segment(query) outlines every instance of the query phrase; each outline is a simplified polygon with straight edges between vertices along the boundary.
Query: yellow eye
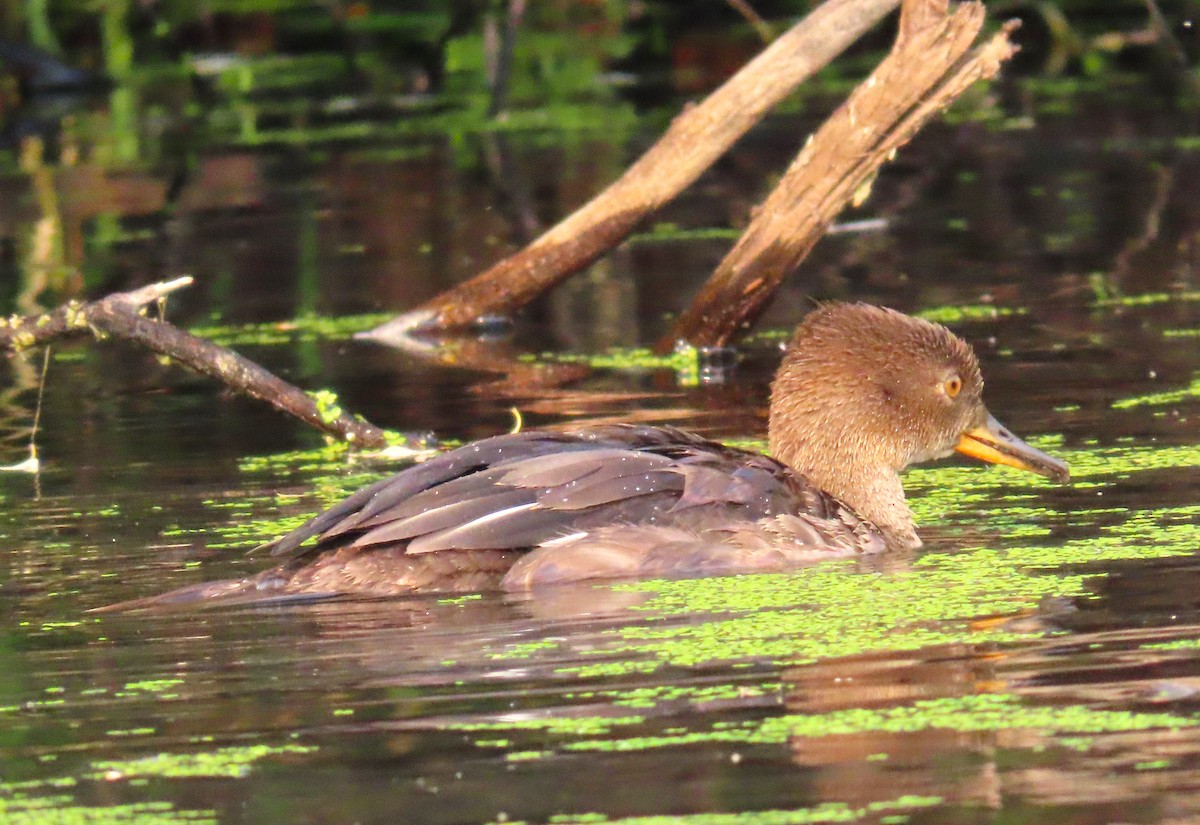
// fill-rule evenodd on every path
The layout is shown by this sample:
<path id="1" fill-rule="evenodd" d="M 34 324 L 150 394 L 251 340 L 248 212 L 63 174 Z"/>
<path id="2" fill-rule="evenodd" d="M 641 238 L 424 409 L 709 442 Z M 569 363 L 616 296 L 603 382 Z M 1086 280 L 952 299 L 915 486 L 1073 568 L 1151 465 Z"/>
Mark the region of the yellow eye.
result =
<path id="1" fill-rule="evenodd" d="M 956 375 L 951 377 L 944 382 L 944 389 L 947 395 L 951 398 L 957 397 L 962 388 L 962 381 L 960 377 Z"/>

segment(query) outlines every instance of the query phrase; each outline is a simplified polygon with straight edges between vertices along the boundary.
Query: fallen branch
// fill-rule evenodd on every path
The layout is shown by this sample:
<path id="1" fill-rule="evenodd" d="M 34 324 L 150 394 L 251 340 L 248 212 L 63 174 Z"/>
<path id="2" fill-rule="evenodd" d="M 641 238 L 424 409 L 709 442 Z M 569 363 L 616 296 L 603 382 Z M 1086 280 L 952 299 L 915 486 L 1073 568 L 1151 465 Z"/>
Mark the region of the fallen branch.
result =
<path id="1" fill-rule="evenodd" d="M 64 336 L 86 332 L 88 328 L 85 310 L 89 307 L 104 304 L 136 309 L 164 298 L 173 291 L 191 285 L 193 281 L 192 277 L 186 276 L 169 281 L 156 283 L 130 292 L 113 294 L 92 304 L 71 301 L 46 314 L 27 316 L 13 316 L 7 319 L 0 318 L 0 347 L 11 352 L 18 352 Z"/>
<path id="2" fill-rule="evenodd" d="M 138 343 L 195 371 L 217 379 L 233 390 L 265 401 L 329 435 L 364 447 L 381 448 L 388 444 L 384 431 L 365 421 L 335 409 L 324 409 L 312 396 L 282 380 L 254 362 L 209 341 L 190 334 L 168 323 L 149 319 L 140 314 L 140 308 L 193 281 L 190 277 L 153 285 L 132 292 L 115 294 L 94 302 L 71 302 L 45 314 L 0 320 L 0 347 L 16 352 L 63 337 L 88 333 L 118 337 Z"/>
<path id="3" fill-rule="evenodd" d="M 983 25 L 984 7 L 978 2 L 962 3 L 949 13 L 943 0 L 904 0 L 900 32 L 892 52 L 810 139 L 753 219 L 748 228 L 658 348 L 665 350 L 682 340 L 697 346 L 724 346 L 759 315 L 787 274 L 796 268 L 848 203 L 866 192 L 879 168 L 928 121 L 978 80 L 994 76 L 1016 49 L 1006 37 L 1015 24 L 1010 24 L 981 47 L 968 51 Z"/>
<path id="4" fill-rule="evenodd" d="M 607 189 L 526 247 L 478 276 L 443 293 L 422 306 L 367 333 L 363 336 L 385 341 L 418 330 L 465 329 L 487 315 L 507 315 L 606 253 L 632 231 L 639 221 L 681 192 L 794 88 L 828 62 L 898 5 L 898 0 L 828 0 L 773 43 L 701 103 L 682 112 L 659 141 Z"/>

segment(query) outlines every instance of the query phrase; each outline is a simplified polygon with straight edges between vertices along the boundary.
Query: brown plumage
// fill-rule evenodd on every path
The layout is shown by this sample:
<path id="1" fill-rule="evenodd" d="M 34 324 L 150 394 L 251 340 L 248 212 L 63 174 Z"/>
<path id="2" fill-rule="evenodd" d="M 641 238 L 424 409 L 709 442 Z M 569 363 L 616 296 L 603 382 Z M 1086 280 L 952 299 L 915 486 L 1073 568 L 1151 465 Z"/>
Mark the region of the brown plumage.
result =
<path id="1" fill-rule="evenodd" d="M 461 447 L 369 486 L 269 545 L 282 561 L 277 567 L 243 580 L 202 584 L 119 607 L 352 593 L 387 595 L 410 592 L 532 588 L 561 582 L 635 576 L 688 576 L 786 569 L 818 560 L 920 545 L 897 473 L 907 465 L 961 451 L 985 460 L 1013 465 L 1066 481 L 1066 465 L 1024 444 L 991 418 L 981 400 L 983 381 L 972 348 L 939 325 L 869 305 L 829 304 L 812 312 L 798 329 L 772 385 L 769 430 L 772 458 L 730 448 L 671 427 L 615 425 L 568 433 L 530 432 L 498 436 Z"/>
<path id="2" fill-rule="evenodd" d="M 769 430 L 771 454 L 878 526 L 893 546 L 919 546 L 911 513 L 904 500 L 898 474 L 905 466 L 951 454 L 962 433 L 984 423 L 988 417 L 981 401 L 983 382 L 976 357 L 970 346 L 939 325 L 869 305 L 830 304 L 812 313 L 798 329 L 773 383 Z M 945 383 L 955 376 L 962 382 L 956 398 L 947 397 Z"/>

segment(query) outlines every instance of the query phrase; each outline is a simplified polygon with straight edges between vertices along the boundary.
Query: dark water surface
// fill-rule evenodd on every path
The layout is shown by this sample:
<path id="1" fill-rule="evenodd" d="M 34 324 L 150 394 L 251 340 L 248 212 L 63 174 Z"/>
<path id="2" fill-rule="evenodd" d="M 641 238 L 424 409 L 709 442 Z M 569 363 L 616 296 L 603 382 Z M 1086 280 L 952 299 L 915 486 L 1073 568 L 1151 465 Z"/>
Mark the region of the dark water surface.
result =
<path id="1" fill-rule="evenodd" d="M 866 299 L 945 319 L 981 353 L 992 411 L 1017 431 L 1072 462 L 1077 483 L 1065 489 L 1006 470 L 953 462 L 908 473 L 907 484 L 929 545 L 913 557 L 826 566 L 785 575 L 579 588 L 523 601 L 493 595 L 222 609 L 170 615 L 91 615 L 87 609 L 267 565 L 243 550 L 384 470 L 385 461 L 319 453 L 320 440 L 296 424 L 120 344 L 91 342 L 54 348 L 38 440 L 44 472 L 0 477 L 0 822 L 604 822 L 770 823 L 1185 822 L 1200 819 L 1200 535 L 1199 166 L 1188 115 L 1166 113 L 1145 89 L 1051 108 L 1036 89 L 1013 89 L 994 101 L 1002 117 L 932 127 L 885 172 L 862 216 L 891 218 L 887 231 L 829 237 L 781 297 L 764 327 L 784 331 L 802 317 L 810 297 Z M 514 405 L 533 427 L 616 417 L 679 423 L 722 437 L 759 438 L 777 339 L 761 338 L 725 384 L 690 386 L 670 370 L 608 369 L 557 390 L 490 384 L 494 376 L 291 326 L 290 318 L 404 309 L 499 257 L 531 229 L 562 216 L 617 173 L 649 136 L 631 133 L 521 134 L 393 145 L 205 149 L 170 220 L 147 219 L 131 193 L 165 185 L 156 167 L 101 175 L 120 197 L 59 177 L 63 246 L 38 253 L 32 176 L 8 173 L 0 216 L 23 285 L 56 267 L 82 267 L 93 284 L 192 271 L 199 284 L 171 303 L 172 318 L 195 326 L 290 321 L 237 334 L 236 347 L 307 388 L 332 387 L 347 407 L 400 431 L 465 439 L 509 429 Z M 636 238 L 535 309 L 512 337 L 458 352 L 459 362 L 492 364 L 507 352 L 596 352 L 654 341 L 730 241 Z M 755 133 L 659 218 L 684 229 L 738 225 L 817 116 L 784 116 Z M 10 363 L 1 463 L 23 459 L 41 358 Z"/>

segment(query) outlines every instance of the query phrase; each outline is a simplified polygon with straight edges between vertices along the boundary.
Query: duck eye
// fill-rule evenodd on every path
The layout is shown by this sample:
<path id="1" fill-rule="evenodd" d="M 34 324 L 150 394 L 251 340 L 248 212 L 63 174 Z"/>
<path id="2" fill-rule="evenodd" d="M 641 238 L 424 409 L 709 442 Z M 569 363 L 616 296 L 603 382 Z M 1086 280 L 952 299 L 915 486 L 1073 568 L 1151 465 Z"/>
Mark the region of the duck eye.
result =
<path id="1" fill-rule="evenodd" d="M 955 375 L 947 379 L 944 383 L 943 387 L 946 393 L 950 398 L 954 398 L 959 394 L 962 388 L 962 381 L 960 377 Z"/>

